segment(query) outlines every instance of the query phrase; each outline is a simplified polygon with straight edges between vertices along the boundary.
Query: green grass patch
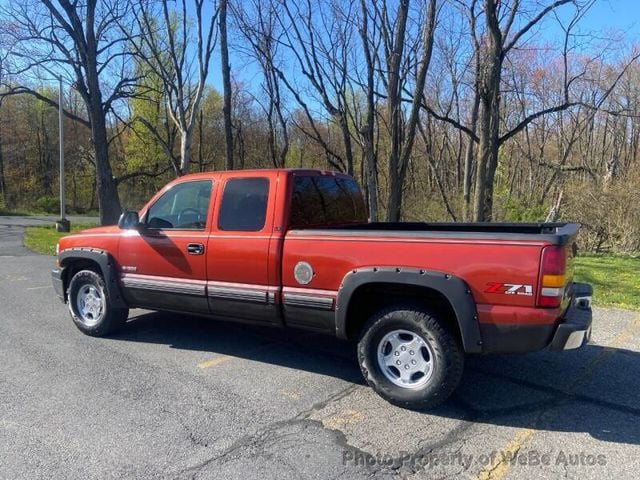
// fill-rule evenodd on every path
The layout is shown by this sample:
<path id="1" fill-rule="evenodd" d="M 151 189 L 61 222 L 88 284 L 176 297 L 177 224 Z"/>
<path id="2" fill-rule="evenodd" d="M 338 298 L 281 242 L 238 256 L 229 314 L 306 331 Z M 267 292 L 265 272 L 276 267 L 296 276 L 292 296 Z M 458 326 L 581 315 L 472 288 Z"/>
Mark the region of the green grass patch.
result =
<path id="1" fill-rule="evenodd" d="M 12 210 L 6 209 L 0 206 L 0 216 L 32 216 L 41 214 L 42 213 L 24 211 L 20 210 Z"/>
<path id="2" fill-rule="evenodd" d="M 46 255 L 55 255 L 56 245 L 59 239 L 67 235 L 89 228 L 95 227 L 97 225 L 87 224 L 72 224 L 71 233 L 60 233 L 56 231 L 55 226 L 40 226 L 28 227 L 25 229 L 24 242 L 25 246 L 34 252 Z"/>
<path id="3" fill-rule="evenodd" d="M 640 310 L 640 257 L 626 256 L 584 256 L 575 258 L 575 280 L 590 283 L 594 290 L 594 304 L 598 306 L 610 306 L 628 309 Z"/>

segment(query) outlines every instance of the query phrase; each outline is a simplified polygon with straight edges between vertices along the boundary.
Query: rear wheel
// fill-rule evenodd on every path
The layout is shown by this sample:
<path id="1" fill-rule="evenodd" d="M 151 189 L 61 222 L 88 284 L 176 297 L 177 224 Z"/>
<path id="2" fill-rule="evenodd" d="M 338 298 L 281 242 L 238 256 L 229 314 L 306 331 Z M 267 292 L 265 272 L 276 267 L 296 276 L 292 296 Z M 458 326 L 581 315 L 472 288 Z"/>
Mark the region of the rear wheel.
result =
<path id="1" fill-rule="evenodd" d="M 434 407 L 448 398 L 458 385 L 462 375 L 464 363 L 464 354 L 455 334 L 449 330 L 445 322 L 434 313 L 420 307 L 401 305 L 380 311 L 371 318 L 365 327 L 358 346 L 358 356 L 362 372 L 369 385 L 380 395 L 391 403 L 405 408 L 420 409 Z"/>
<path id="2" fill-rule="evenodd" d="M 114 332 L 126 322 L 128 315 L 128 308 L 115 308 L 110 305 L 108 293 L 103 279 L 98 273 L 90 270 L 81 270 L 74 275 L 69 284 L 68 293 L 68 303 L 71 316 L 77 328 L 87 335 L 96 336 L 103 336 Z"/>

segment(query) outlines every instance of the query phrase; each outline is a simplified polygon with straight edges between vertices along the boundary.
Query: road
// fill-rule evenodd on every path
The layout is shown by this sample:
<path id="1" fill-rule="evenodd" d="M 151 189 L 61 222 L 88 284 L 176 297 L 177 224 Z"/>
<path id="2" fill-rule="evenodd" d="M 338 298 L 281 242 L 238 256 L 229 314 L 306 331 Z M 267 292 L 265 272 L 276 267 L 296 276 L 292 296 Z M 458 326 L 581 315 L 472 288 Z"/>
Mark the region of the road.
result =
<path id="1" fill-rule="evenodd" d="M 133 310 L 125 330 L 106 339 L 85 337 L 73 326 L 65 306 L 55 298 L 48 275 L 54 259 L 28 253 L 6 226 L 0 228 L 0 446 L 0 478 L 7 478 L 222 478 L 255 479 L 350 478 L 557 478 L 636 478 L 640 467 L 640 315 L 636 312 L 596 309 L 592 344 L 578 351 L 560 353 L 542 352 L 521 356 L 469 357 L 461 386 L 448 403 L 428 413 L 411 412 L 388 405 L 363 384 L 352 344 L 319 335 L 242 326 L 180 315 Z"/>

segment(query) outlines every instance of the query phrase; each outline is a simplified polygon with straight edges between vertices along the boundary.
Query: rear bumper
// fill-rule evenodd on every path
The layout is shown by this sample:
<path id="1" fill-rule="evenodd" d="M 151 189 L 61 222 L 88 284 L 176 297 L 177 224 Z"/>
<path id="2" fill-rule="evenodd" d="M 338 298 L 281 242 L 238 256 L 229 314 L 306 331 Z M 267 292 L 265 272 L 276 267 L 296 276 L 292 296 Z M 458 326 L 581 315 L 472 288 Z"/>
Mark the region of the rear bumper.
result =
<path id="1" fill-rule="evenodd" d="M 591 304 L 592 288 L 589 284 L 573 283 L 573 295 L 570 305 L 561 317 L 552 323 L 539 324 L 533 323 L 481 323 L 480 328 L 482 340 L 482 353 L 524 353 L 540 350 L 547 347 L 555 351 L 575 349 L 581 347 L 590 340 L 592 316 Z M 532 315 L 541 309 L 533 309 Z"/>
<path id="2" fill-rule="evenodd" d="M 573 287 L 573 297 L 572 302 L 556 329 L 552 340 L 550 344 L 550 349 L 554 351 L 575 349 L 581 347 L 589 341 L 591 333 L 592 317 L 591 303 L 592 293 L 592 289 L 591 285 L 582 283 L 575 283 Z"/>
<path id="3" fill-rule="evenodd" d="M 52 281 L 54 289 L 56 293 L 60 300 L 64 303 L 66 299 L 65 300 L 64 283 L 63 278 L 64 268 L 54 268 L 51 273 Z"/>

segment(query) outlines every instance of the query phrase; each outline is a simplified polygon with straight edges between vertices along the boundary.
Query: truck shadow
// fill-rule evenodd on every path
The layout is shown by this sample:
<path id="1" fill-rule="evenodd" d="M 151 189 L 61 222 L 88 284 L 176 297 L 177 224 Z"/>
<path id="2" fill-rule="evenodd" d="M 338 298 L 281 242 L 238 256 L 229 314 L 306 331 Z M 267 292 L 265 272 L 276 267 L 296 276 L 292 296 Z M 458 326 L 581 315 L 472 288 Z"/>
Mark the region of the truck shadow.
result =
<path id="1" fill-rule="evenodd" d="M 415 412 L 419 415 L 447 417 L 473 423 L 573 433 L 586 433 L 599 440 L 618 443 L 640 444 L 640 352 L 589 345 L 581 349 L 562 353 L 543 351 L 526 355 L 472 356 L 467 358 L 465 373 L 459 388 L 445 404 L 428 412 Z M 355 344 L 329 336 L 301 331 L 238 324 L 168 313 L 146 313 L 130 319 L 125 328 L 110 338 L 120 340 L 168 345 L 172 348 L 208 352 L 218 355 L 226 355 L 330 376 L 361 385 L 365 385 L 357 363 Z"/>

